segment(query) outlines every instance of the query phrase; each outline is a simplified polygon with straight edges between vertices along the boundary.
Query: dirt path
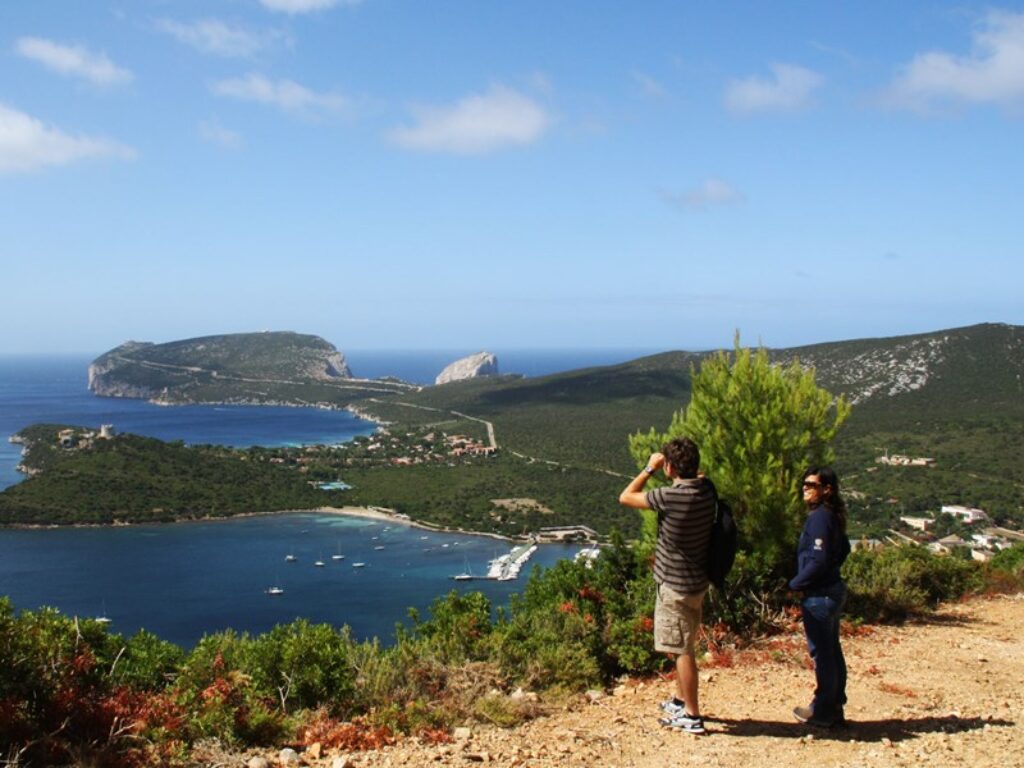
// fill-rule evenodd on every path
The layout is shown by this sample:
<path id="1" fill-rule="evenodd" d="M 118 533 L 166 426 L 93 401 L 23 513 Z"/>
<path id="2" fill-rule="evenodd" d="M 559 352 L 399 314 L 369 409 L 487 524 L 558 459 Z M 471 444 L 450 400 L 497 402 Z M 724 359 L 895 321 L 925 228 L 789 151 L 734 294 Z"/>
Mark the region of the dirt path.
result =
<path id="1" fill-rule="evenodd" d="M 1004 767 L 1024 764 L 1024 594 L 983 599 L 945 607 L 929 620 L 900 627 L 873 628 L 843 639 L 850 670 L 847 713 L 851 726 L 842 730 L 820 732 L 799 724 L 790 716 L 792 706 L 809 702 L 813 680 L 799 634 L 793 633 L 724 660 L 733 666 L 704 666 L 701 673 L 701 693 L 708 734 L 700 737 L 667 730 L 657 724 L 658 704 L 666 695 L 669 685 L 659 680 L 626 680 L 613 693 L 576 699 L 562 710 L 510 730 L 474 725 L 469 736 L 450 744 L 426 745 L 410 739 L 380 751 L 348 754 L 349 764 L 363 768 L 403 766 L 571 766 L 627 767 L 780 765 L 795 768 L 818 766 L 857 766 Z M 307 764 L 330 767 L 338 755 L 330 752 L 317 761 L 305 755 Z M 271 765 L 277 764 L 277 754 L 269 755 Z"/>

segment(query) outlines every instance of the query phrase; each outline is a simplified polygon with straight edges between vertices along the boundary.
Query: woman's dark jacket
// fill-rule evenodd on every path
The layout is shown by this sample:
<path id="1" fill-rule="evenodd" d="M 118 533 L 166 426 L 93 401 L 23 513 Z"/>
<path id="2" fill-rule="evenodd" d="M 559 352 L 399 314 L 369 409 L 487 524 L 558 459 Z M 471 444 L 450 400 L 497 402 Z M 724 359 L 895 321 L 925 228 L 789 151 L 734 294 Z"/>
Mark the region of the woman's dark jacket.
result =
<path id="1" fill-rule="evenodd" d="M 827 590 L 841 582 L 840 569 L 851 549 L 849 540 L 841 528 L 837 515 L 825 505 L 818 505 L 808 516 L 798 544 L 798 573 L 789 583 L 790 589 L 811 593 Z"/>

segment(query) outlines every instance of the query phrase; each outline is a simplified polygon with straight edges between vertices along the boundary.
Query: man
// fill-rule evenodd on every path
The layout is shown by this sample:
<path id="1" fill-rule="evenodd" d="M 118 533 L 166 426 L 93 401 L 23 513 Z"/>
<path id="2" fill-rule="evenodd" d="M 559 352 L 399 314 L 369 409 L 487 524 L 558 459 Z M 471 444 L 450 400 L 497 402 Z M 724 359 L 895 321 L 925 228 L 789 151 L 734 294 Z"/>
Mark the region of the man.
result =
<path id="1" fill-rule="evenodd" d="M 667 715 L 659 721 L 664 725 L 697 734 L 705 733 L 698 700 L 698 675 L 695 657 L 695 645 L 701 621 L 703 599 L 709 584 L 707 569 L 710 536 L 716 512 L 716 496 L 711 482 L 698 474 L 700 456 L 698 446 L 689 438 L 677 438 L 666 444 L 662 452 L 651 455 L 645 468 L 634 478 L 620 495 L 620 504 L 637 509 L 649 508 L 657 512 L 658 520 L 654 577 L 657 584 L 654 636 L 655 649 L 675 658 L 676 674 L 674 696 L 660 705 Z M 673 484 L 645 493 L 643 489 L 647 482 L 661 468 Z"/>

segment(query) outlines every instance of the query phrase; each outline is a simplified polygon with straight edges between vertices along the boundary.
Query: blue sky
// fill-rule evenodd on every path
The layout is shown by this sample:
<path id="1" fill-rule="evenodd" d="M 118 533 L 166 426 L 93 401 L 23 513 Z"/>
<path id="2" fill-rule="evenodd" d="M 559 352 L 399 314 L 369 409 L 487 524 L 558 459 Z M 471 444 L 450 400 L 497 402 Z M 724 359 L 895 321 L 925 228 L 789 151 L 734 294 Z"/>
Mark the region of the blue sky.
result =
<path id="1" fill-rule="evenodd" d="M 579 347 L 698 349 L 731 344 L 733 332 L 771 346 L 918 332 L 988 321 L 1024 324 L 1024 148 L 1024 5 L 926 2 L 453 2 L 445 0 L 135 0 L 112 3 L 12 0 L 0 4 L 0 271 L 6 320 L 0 352 L 100 352 L 127 339 L 162 341 L 206 334 L 269 329 L 317 333 L 344 349 Z"/>

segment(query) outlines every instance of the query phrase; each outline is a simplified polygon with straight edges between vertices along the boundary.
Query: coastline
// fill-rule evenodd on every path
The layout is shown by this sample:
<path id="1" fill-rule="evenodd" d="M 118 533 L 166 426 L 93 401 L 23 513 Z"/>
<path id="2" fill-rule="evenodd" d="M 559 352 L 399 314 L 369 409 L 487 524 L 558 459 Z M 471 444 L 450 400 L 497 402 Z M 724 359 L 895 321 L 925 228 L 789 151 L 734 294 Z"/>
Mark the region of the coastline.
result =
<path id="1" fill-rule="evenodd" d="M 315 513 L 353 517 L 378 521 L 386 521 L 393 524 L 398 524 L 439 533 L 469 535 L 486 537 L 510 542 L 521 539 L 491 532 L 473 531 L 444 527 L 421 521 L 417 521 L 388 509 L 379 507 L 356 507 L 352 506 L 338 507 L 329 507 L 325 506 L 310 511 Z"/>
<path id="2" fill-rule="evenodd" d="M 345 516 L 384 522 L 411 527 L 438 533 L 457 534 L 486 537 L 508 542 L 522 541 L 522 537 L 511 537 L 491 532 L 465 530 L 435 525 L 424 521 L 417 521 L 388 509 L 379 507 L 358 507 L 354 506 L 336 507 L 323 506 L 315 508 L 242 512 L 225 516 L 184 518 L 167 521 L 115 521 L 111 523 L 0 523 L 0 529 L 23 530 L 35 530 L 73 528 L 116 528 L 143 525 L 178 525 L 198 523 L 227 522 L 237 519 L 277 515 L 300 514 L 319 514 Z"/>

